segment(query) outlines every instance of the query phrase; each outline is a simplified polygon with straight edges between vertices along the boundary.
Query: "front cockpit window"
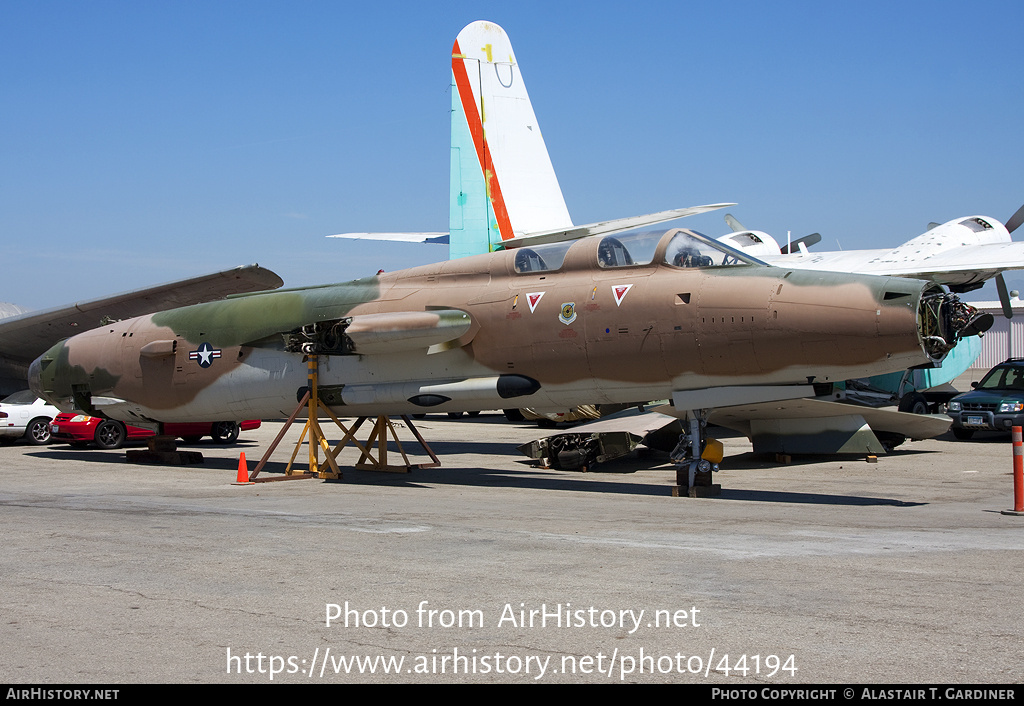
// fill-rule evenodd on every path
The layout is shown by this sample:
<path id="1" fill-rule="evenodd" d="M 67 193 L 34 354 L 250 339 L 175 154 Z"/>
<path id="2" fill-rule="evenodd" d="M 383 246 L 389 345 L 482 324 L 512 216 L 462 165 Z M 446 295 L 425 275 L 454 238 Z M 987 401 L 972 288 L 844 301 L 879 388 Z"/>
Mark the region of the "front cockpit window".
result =
<path id="1" fill-rule="evenodd" d="M 648 264 L 653 260 L 655 251 L 665 231 L 643 231 L 604 237 L 598 247 L 598 265 L 603 268 L 614 268 Z"/>
<path id="2" fill-rule="evenodd" d="M 974 232 L 983 232 L 986 230 L 992 230 L 992 225 L 980 218 L 969 218 L 961 221 L 960 223 Z"/>
<path id="3" fill-rule="evenodd" d="M 672 238 L 666 248 L 664 262 L 671 266 L 683 268 L 732 266 L 757 264 L 764 265 L 765 263 L 719 241 L 689 230 L 679 230 Z"/>
<path id="4" fill-rule="evenodd" d="M 517 248 L 514 260 L 514 268 L 517 273 L 530 273 L 555 271 L 561 268 L 568 250 L 573 241 L 564 242 Z"/>

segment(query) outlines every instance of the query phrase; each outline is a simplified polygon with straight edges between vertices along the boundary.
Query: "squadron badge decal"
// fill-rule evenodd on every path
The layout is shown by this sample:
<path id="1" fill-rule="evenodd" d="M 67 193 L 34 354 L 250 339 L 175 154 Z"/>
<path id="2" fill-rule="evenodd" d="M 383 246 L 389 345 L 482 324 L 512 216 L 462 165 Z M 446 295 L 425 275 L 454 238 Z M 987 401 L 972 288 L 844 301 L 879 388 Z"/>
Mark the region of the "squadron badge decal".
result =
<path id="1" fill-rule="evenodd" d="M 544 292 L 537 292 L 535 293 L 528 293 L 527 298 L 531 313 L 533 313 L 544 294 Z"/>
<path id="2" fill-rule="evenodd" d="M 611 289 L 617 306 L 620 306 L 622 301 L 627 293 L 634 284 L 625 284 L 623 285 L 612 285 Z"/>
<path id="3" fill-rule="evenodd" d="M 201 368 L 207 368 L 211 366 L 213 359 L 221 358 L 222 353 L 221 349 L 215 349 L 207 342 L 202 342 L 197 350 L 189 352 L 189 359 L 197 361 Z"/>
<path id="4" fill-rule="evenodd" d="M 568 325 L 574 322 L 577 317 L 575 310 L 575 302 L 570 302 L 568 303 L 563 303 L 559 315 L 559 320 L 564 324 Z"/>

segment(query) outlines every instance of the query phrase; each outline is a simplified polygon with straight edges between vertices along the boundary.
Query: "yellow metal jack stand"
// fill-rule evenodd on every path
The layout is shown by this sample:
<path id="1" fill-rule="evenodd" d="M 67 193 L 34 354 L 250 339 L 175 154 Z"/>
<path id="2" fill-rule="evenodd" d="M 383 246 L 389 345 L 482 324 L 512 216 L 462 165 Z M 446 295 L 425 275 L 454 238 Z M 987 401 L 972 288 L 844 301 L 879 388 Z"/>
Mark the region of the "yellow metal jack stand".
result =
<path id="1" fill-rule="evenodd" d="M 309 388 L 250 476 L 250 482 L 312 478 L 335 480 L 343 477 L 335 458 L 350 441 L 361 453 L 356 469 L 396 472 L 408 472 L 413 468 L 440 467 L 440 462 L 408 417 L 402 416 L 403 420 L 432 460 L 429 464 L 411 464 L 399 440 L 393 424 L 387 416 L 378 416 L 365 445 L 355 438 L 355 434 L 368 417 L 360 417 L 351 430 L 320 400 L 317 393 L 318 359 L 316 355 L 307 355 Z M 284 477 L 269 479 L 256 478 L 304 407 L 308 409 L 308 418 L 286 468 Z M 332 449 L 318 421 L 318 410 L 330 417 L 343 434 L 343 439 Z M 405 462 L 405 466 L 390 466 L 387 462 L 387 434 L 389 430 Z M 293 472 L 293 463 L 308 434 L 309 457 L 308 471 L 302 473 Z M 326 466 L 321 466 L 319 460 L 319 449 L 324 450 Z M 374 441 L 377 441 L 378 451 L 376 458 L 372 452 Z"/>

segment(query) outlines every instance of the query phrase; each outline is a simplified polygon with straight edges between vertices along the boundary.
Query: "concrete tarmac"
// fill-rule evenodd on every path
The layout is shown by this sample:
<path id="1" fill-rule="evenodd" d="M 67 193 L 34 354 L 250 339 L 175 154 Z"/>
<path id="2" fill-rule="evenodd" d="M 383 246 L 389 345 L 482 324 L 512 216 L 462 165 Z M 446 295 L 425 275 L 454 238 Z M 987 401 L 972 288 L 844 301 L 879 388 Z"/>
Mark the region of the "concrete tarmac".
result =
<path id="1" fill-rule="evenodd" d="M 233 486 L 240 450 L 253 466 L 280 426 L 269 422 L 231 446 L 195 443 L 207 462 L 194 467 L 155 467 L 126 464 L 124 452 L 18 445 L 0 447 L 3 549 L 0 560 L 4 612 L 0 681 L 11 683 L 277 683 L 410 682 L 712 683 L 751 688 L 802 683 L 1009 683 L 1024 680 L 1024 624 L 1020 604 L 1024 518 L 1000 514 L 1012 507 L 1011 448 L 1008 436 L 909 442 L 873 465 L 854 457 L 797 459 L 789 466 L 754 458 L 745 439 L 727 438 L 719 499 L 671 498 L 674 474 L 664 459 L 632 456 L 587 474 L 535 469 L 513 446 L 541 435 L 535 426 L 487 414 L 471 421 L 432 415 L 417 425 L 441 457 L 444 466 L 400 475 L 346 470 L 344 482 L 309 480 Z M 290 449 L 276 452 L 267 475 L 280 476 Z"/>

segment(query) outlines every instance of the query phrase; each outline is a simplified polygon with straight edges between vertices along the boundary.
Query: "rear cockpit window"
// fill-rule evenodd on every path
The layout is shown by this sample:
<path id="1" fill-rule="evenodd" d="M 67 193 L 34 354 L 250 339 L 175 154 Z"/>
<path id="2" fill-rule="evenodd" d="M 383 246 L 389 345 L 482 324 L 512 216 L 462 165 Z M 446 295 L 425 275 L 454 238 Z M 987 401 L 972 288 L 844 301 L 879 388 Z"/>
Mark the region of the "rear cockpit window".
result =
<path id="1" fill-rule="evenodd" d="M 564 261 L 566 253 L 572 242 L 555 243 L 530 247 L 517 248 L 514 260 L 514 268 L 516 273 L 529 273 L 554 271 L 560 269 Z"/>
<path id="2" fill-rule="evenodd" d="M 598 265 L 603 268 L 613 268 L 648 264 L 653 260 L 655 251 L 665 231 L 642 231 L 604 237 L 598 247 Z"/>

